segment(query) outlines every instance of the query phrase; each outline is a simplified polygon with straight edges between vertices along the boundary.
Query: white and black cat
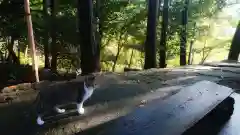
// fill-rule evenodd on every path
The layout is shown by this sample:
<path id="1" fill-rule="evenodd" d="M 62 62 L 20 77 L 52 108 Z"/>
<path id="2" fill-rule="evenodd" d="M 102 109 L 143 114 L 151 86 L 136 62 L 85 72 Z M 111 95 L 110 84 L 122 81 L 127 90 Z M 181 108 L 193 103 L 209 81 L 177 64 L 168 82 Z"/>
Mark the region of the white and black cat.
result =
<path id="1" fill-rule="evenodd" d="M 44 124 L 44 120 L 42 118 L 44 112 L 48 110 L 55 109 L 56 112 L 60 113 L 64 113 L 66 109 L 60 108 L 57 106 L 62 105 L 68 103 L 77 102 L 77 110 L 79 114 L 84 114 L 84 110 L 83 105 L 86 100 L 90 98 L 93 93 L 93 92 L 96 87 L 95 81 L 95 77 L 94 75 L 90 75 L 85 77 L 84 81 L 74 81 L 62 82 L 50 85 L 44 88 L 40 89 L 36 99 L 37 103 L 37 109 L 36 107 L 37 115 L 37 123 L 38 125 L 42 125 Z"/>

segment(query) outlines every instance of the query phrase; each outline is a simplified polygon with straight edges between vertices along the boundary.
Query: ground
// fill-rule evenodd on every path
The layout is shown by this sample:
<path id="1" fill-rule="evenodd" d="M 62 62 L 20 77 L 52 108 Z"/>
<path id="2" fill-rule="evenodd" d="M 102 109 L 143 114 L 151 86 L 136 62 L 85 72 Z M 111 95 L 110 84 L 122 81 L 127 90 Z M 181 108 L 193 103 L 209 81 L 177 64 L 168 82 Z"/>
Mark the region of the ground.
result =
<path id="1" fill-rule="evenodd" d="M 195 65 L 176 68 L 160 69 L 151 69 L 146 71 L 130 72 L 118 74 L 116 73 L 104 73 L 101 77 L 101 87 L 97 89 L 92 97 L 86 104 L 86 113 L 80 117 L 73 111 L 66 115 L 60 115 L 51 119 L 45 126 L 40 127 L 35 124 L 34 107 L 33 102 L 36 96 L 37 91 L 32 89 L 29 84 L 25 84 L 20 87 L 18 86 L 16 90 L 8 89 L 3 89 L 0 98 L 4 99 L 7 97 L 13 98 L 12 102 L 4 103 L 0 103 L 0 132 L 9 135 L 22 134 L 26 135 L 28 134 L 33 135 L 37 134 L 40 135 L 47 134 L 45 135 L 89 134 L 96 134 L 100 132 L 103 127 L 102 124 L 113 120 L 130 112 L 136 108 L 140 107 L 153 100 L 159 98 L 163 99 L 176 93 L 183 87 L 194 83 L 201 80 L 209 80 L 232 88 L 237 91 L 240 89 L 239 77 L 240 71 L 240 64 L 236 63 L 227 64 L 221 63 L 221 65 L 215 63 L 208 65 Z M 103 125 L 106 126 L 112 122 Z M 90 129 L 97 129 L 94 131 Z M 72 110 L 71 105 L 70 108 Z"/>

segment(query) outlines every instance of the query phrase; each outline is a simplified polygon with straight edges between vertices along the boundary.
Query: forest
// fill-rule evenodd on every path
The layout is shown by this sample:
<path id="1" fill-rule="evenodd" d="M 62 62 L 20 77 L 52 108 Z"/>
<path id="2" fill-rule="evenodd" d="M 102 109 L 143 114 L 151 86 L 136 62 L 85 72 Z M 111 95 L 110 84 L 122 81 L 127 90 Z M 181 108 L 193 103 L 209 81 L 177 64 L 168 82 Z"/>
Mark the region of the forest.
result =
<path id="1" fill-rule="evenodd" d="M 89 2 L 57 0 L 31 0 L 30 4 L 37 61 L 39 68 L 47 68 L 54 72 L 63 73 L 71 73 L 77 70 L 84 74 L 99 71 L 105 71 L 120 72 L 130 70 L 138 70 L 152 68 L 158 68 L 173 67 L 181 65 L 201 64 L 207 61 L 219 61 L 227 58 L 228 53 L 239 19 L 239 15 L 234 17 L 233 12 L 240 13 L 239 11 L 238 1 L 212 0 L 159 0 L 155 1 L 135 0 L 136 1 L 94 0 Z M 21 65 L 32 65 L 30 46 L 28 40 L 26 17 L 24 10 L 24 0 L 0 0 L 0 50 L 2 63 L 6 62 Z M 227 10 L 236 8 L 234 11 Z M 232 49 L 233 51 L 238 49 Z"/>
<path id="2" fill-rule="evenodd" d="M 200 97 L 201 101 L 189 98 L 188 94 L 194 96 L 198 94 L 202 96 L 202 91 L 208 91 L 204 83 L 200 86 L 189 89 L 187 94 L 181 91 L 187 86 L 202 80 L 214 82 L 238 90 L 240 89 L 239 81 L 240 67 L 238 62 L 240 50 L 240 0 L 234 0 L 68 0 L 0 0 L 0 113 L 0 132 L 7 134 L 34 134 L 55 135 L 98 134 L 102 133 L 103 127 L 108 127 L 116 119 L 127 114 L 144 106 L 151 102 L 156 104 L 150 106 L 150 113 L 136 115 L 147 119 L 135 119 L 153 126 L 155 122 L 161 122 L 163 117 L 158 117 L 158 111 L 154 108 L 158 108 L 159 112 L 164 112 L 159 103 L 164 99 L 172 99 L 169 103 L 165 100 L 166 108 L 172 108 L 168 105 L 181 108 L 174 113 L 178 115 L 180 110 L 195 110 L 194 114 L 200 114 L 194 109 L 182 109 L 178 98 L 183 97 L 184 105 L 188 100 L 194 108 L 205 103 L 209 104 L 213 100 L 206 100 Z M 76 85 L 76 92 L 85 92 L 81 103 L 77 104 L 77 111 L 81 116 L 76 115 L 76 107 L 66 107 L 66 113 L 46 117 L 46 126 L 36 126 L 36 109 L 35 103 L 42 89 L 48 92 L 55 86 L 56 90 L 61 90 L 72 94 L 73 87 L 72 83 L 80 78 L 81 85 Z M 203 94 L 208 99 L 213 99 L 223 93 L 215 86 L 210 85 L 213 92 L 209 94 Z M 48 98 L 53 102 L 57 99 L 63 99 L 69 95 L 64 94 L 55 94 Z M 83 104 L 85 95 L 93 94 L 86 103 L 86 113 L 84 113 Z M 214 65 L 216 61 L 221 64 L 223 59 L 235 62 L 221 65 Z M 134 120 L 123 123 L 131 127 Z M 146 125 L 142 124 L 140 132 L 145 130 Z M 176 98 L 171 98 L 178 93 L 182 94 Z M 56 95 L 60 95 L 64 98 L 56 98 Z M 159 119 L 155 119 L 152 115 L 156 115 Z M 175 119 L 179 124 L 183 122 Z M 184 115 L 188 117 L 193 115 Z M 153 131 L 161 130 L 161 128 Z"/>

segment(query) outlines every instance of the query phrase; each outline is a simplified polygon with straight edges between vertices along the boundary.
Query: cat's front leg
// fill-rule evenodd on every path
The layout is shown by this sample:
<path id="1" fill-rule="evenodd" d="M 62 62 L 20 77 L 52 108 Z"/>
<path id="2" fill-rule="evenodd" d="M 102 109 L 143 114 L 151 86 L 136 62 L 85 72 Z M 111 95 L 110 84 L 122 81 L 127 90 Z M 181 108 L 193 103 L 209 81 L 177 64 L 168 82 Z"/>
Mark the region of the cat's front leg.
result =
<path id="1" fill-rule="evenodd" d="M 85 111 L 83 107 L 83 102 L 79 103 L 77 105 L 77 110 L 79 114 L 84 114 Z"/>
<path id="2" fill-rule="evenodd" d="M 60 107 L 55 107 L 55 111 L 58 113 L 63 113 L 67 110 L 63 109 L 59 108 Z"/>
<path id="3" fill-rule="evenodd" d="M 42 120 L 42 115 L 44 108 L 44 104 L 42 100 L 40 100 L 37 104 L 36 110 L 37 116 L 37 117 L 36 121 L 38 125 L 43 125 L 45 123 L 43 119 Z"/>
<path id="4" fill-rule="evenodd" d="M 37 120 L 37 124 L 39 125 L 43 125 L 45 123 L 40 115 L 39 117 L 38 115 Z"/>

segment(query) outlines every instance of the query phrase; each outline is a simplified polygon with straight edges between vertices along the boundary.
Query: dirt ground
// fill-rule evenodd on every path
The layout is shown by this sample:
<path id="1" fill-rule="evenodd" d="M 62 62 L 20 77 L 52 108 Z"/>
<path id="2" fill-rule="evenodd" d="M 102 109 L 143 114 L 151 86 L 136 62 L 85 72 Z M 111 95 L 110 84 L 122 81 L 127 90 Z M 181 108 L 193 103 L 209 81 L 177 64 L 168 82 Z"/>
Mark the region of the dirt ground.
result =
<path id="1" fill-rule="evenodd" d="M 21 134 L 28 135 L 60 135 L 87 134 L 91 135 L 100 133 L 102 127 L 101 124 L 106 123 L 112 124 L 111 121 L 132 111 L 138 107 L 142 107 L 153 100 L 160 98 L 164 99 L 178 92 L 183 87 L 194 83 L 201 80 L 209 80 L 232 88 L 237 91 L 240 89 L 240 81 L 239 77 L 240 71 L 237 64 L 231 67 L 217 64 L 212 65 L 192 66 L 181 67 L 173 69 L 152 69 L 144 71 L 135 71 L 118 74 L 116 73 L 106 73 L 101 76 L 101 87 L 96 90 L 90 100 L 86 104 L 86 113 L 80 116 L 76 114 L 73 104 L 68 107 L 69 109 L 68 113 L 54 117 L 52 115 L 45 125 L 41 127 L 37 126 L 35 120 L 34 106 L 33 102 L 38 91 L 31 89 L 30 84 L 26 84 L 8 89 L 5 88 L 0 94 L 0 99 L 9 99 L 9 103 L 0 103 L 0 133 L 6 135 L 17 135 Z M 90 131 L 94 127 L 100 127 L 95 131 Z"/>

